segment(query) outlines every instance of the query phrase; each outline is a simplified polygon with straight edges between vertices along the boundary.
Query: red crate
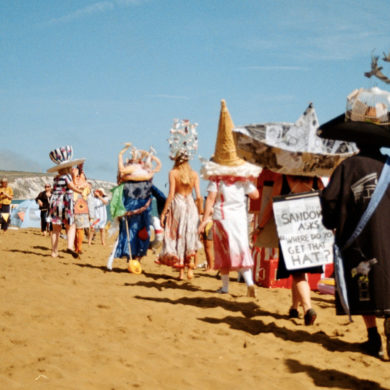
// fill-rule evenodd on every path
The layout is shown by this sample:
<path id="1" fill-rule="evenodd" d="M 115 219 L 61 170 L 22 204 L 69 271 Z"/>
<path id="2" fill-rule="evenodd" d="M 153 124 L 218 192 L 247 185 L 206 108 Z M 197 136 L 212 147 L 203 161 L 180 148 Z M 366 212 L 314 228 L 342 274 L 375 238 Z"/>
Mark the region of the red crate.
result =
<path id="1" fill-rule="evenodd" d="M 254 282 L 260 286 L 268 288 L 291 288 L 292 282 L 292 277 L 284 279 L 278 279 L 276 278 L 278 263 L 278 248 L 259 248 L 255 247 L 251 249 L 254 262 L 253 274 Z M 324 274 L 307 274 L 308 278 L 308 282 L 311 290 L 318 290 L 318 283 L 322 277 L 329 278 L 333 273 L 333 264 L 328 264 L 324 266 Z"/>
<path id="2" fill-rule="evenodd" d="M 253 270 L 254 276 L 254 282 L 262 287 L 273 288 L 277 287 L 282 288 L 291 288 L 291 277 L 287 279 L 277 279 L 276 276 L 278 264 L 278 250 L 270 248 L 260 248 L 254 247 L 252 250 L 252 254 L 254 262 L 254 266 Z"/>

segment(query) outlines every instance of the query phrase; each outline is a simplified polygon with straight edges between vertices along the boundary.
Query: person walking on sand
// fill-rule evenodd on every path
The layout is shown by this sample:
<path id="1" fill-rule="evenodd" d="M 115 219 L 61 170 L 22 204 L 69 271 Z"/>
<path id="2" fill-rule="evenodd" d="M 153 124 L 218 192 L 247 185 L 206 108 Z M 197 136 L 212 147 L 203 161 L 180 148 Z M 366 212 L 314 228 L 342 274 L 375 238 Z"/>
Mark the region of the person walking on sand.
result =
<path id="1" fill-rule="evenodd" d="M 125 161 L 123 155 L 132 144 L 126 143 L 124 148 L 118 153 L 118 169 L 117 180 L 119 185 L 112 190 L 112 198 L 110 204 L 110 210 L 112 218 L 119 217 L 119 235 L 113 252 L 109 259 L 109 263 L 108 268 L 112 266 L 112 259 L 126 257 L 128 264 L 128 271 L 133 273 L 132 266 L 136 260 L 137 264 L 146 254 L 149 247 L 150 239 L 149 229 L 151 224 L 151 207 L 152 197 L 155 193 L 152 180 L 155 173 L 159 171 L 161 167 L 161 162 L 154 154 L 154 149 L 149 152 L 133 148 L 132 153 L 132 158 Z"/>
<path id="2" fill-rule="evenodd" d="M 74 215 L 76 228 L 75 239 L 75 250 L 80 256 L 82 253 L 82 245 L 84 237 L 84 230 L 89 229 L 90 225 L 89 220 L 89 210 L 88 201 L 91 191 L 91 186 L 88 182 L 83 167 L 83 163 L 82 163 L 72 168 L 72 180 L 75 185 L 82 193 L 80 194 L 76 192 L 74 194 Z"/>
<path id="3" fill-rule="evenodd" d="M 310 267 L 294 270 L 287 270 L 283 254 L 280 247 L 272 208 L 273 198 L 281 195 L 296 194 L 316 190 L 320 190 L 324 188 L 321 178 L 315 177 L 292 175 L 284 175 L 264 169 L 261 173 L 257 181 L 258 188 L 261 195 L 260 202 L 251 202 L 251 211 L 256 213 L 253 246 L 261 248 L 278 249 L 279 257 L 276 279 L 286 279 L 292 276 L 291 298 L 292 302 L 288 314 L 289 318 L 299 318 L 299 305 L 302 306 L 304 314 L 304 322 L 307 327 L 315 322 L 317 315 L 316 311 L 312 308 L 310 286 L 308 282 L 308 273 L 317 273 L 321 274 L 323 271 L 323 266 Z"/>
<path id="4" fill-rule="evenodd" d="M 104 246 L 105 244 L 105 227 L 107 223 L 107 211 L 106 207 L 109 202 L 103 189 L 104 188 L 96 188 L 89 202 L 89 214 L 91 222 L 90 223 L 90 230 L 89 234 L 88 245 L 91 245 L 94 231 L 100 231 L 101 244 Z"/>
<path id="5" fill-rule="evenodd" d="M 222 286 L 217 292 L 227 294 L 229 290 L 229 272 L 233 270 L 239 271 L 243 277 L 247 286 L 247 296 L 255 297 L 256 293 L 252 275 L 253 261 L 249 248 L 248 225 L 248 211 L 247 198 L 256 199 L 259 195 L 258 191 L 252 181 L 259 175 L 261 168 L 246 162 L 238 157 L 232 131 L 234 126 L 224 100 L 222 100 L 218 132 L 214 155 L 210 161 L 203 161 L 201 176 L 210 181 L 208 188 L 208 195 L 206 200 L 205 211 L 199 229 L 199 234 L 203 233 L 212 216 L 213 222 L 214 268 L 220 270 Z"/>
<path id="6" fill-rule="evenodd" d="M 390 158 L 383 155 L 380 150 L 381 147 L 390 147 L 390 128 L 389 124 L 390 104 L 390 93 L 376 88 L 368 90 L 361 89 L 349 95 L 347 99 L 347 112 L 319 127 L 320 137 L 356 142 L 360 153 L 343 161 L 334 171 L 327 186 L 322 192 L 321 201 L 324 225 L 330 229 L 335 229 L 335 240 L 342 253 L 343 273 L 337 275 L 336 313 L 342 315 L 348 309 L 344 303 L 348 301 L 349 315 L 362 315 L 367 330 L 368 340 L 359 345 L 364 353 L 380 358 L 384 357 L 381 337 L 377 325 L 377 317 L 384 317 L 384 327 L 387 353 L 390 358 L 390 244 L 388 238 L 390 227 L 390 187 L 388 183 L 388 176 L 382 176 L 382 172 L 390 166 Z M 350 240 L 360 221 L 368 208 L 374 210 L 358 236 Z M 377 188 L 384 191 L 379 203 L 372 204 L 371 200 L 377 195 Z M 340 280 L 344 280 L 346 291 L 341 294 Z"/>
<path id="7" fill-rule="evenodd" d="M 161 226 L 164 230 L 162 250 L 156 263 L 170 266 L 179 269 L 179 280 L 184 279 L 184 274 L 186 268 L 187 270 L 187 278 L 192 280 L 196 255 L 199 245 L 199 239 L 197 229 L 199 221 L 198 207 L 202 207 L 202 199 L 200 193 L 199 175 L 190 168 L 189 159 L 193 157 L 197 148 L 197 135 L 196 128 L 197 124 L 191 124 L 187 119 L 180 122 L 175 121 L 169 141 L 170 142 L 171 152 L 170 158 L 174 161 L 174 167 L 169 173 L 169 193 L 163 210 L 160 217 Z M 195 190 L 196 204 L 192 195 Z"/>
<path id="8" fill-rule="evenodd" d="M 7 231 L 10 219 L 10 210 L 11 204 L 13 197 L 13 192 L 12 188 L 8 184 L 8 179 L 4 176 L 1 181 L 0 192 L 0 223 L 2 233 Z"/>
<path id="9" fill-rule="evenodd" d="M 85 159 L 72 160 L 73 154 L 73 147 L 68 145 L 52 150 L 49 155 L 51 159 L 56 165 L 46 171 L 49 172 L 57 172 L 57 176 L 54 178 L 54 182 L 52 196 L 50 200 L 49 216 L 48 220 L 53 224 L 53 231 L 51 237 L 52 249 L 51 256 L 55 258 L 58 257 L 58 243 L 63 224 L 65 225 L 67 236 L 67 252 L 77 259 L 78 255 L 74 249 L 75 233 L 76 227 L 74 217 L 74 203 L 73 194 L 74 192 L 82 194 L 82 190 L 78 189 L 72 181 L 71 170 L 72 167 L 84 161 Z"/>
<path id="10" fill-rule="evenodd" d="M 49 204 L 52 193 L 51 190 L 51 185 L 49 184 L 45 184 L 44 189 L 44 191 L 40 192 L 36 198 L 35 201 L 38 203 L 40 211 L 41 225 L 41 231 L 44 236 L 46 236 L 48 232 L 52 232 L 52 224 L 47 222 L 49 208 Z"/>

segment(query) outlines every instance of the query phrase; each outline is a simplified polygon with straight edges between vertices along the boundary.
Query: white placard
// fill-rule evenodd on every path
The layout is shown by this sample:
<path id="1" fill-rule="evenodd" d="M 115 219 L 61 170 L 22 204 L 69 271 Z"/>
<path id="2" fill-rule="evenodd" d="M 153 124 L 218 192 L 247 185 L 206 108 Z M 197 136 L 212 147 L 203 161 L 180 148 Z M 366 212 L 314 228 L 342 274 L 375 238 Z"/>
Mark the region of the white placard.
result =
<path id="1" fill-rule="evenodd" d="M 305 193 L 274 198 L 273 205 L 273 209 L 280 243 L 287 270 L 293 270 L 322 265 L 333 262 L 333 249 L 334 237 L 332 231 L 325 228 L 322 222 L 321 206 L 318 192 Z"/>

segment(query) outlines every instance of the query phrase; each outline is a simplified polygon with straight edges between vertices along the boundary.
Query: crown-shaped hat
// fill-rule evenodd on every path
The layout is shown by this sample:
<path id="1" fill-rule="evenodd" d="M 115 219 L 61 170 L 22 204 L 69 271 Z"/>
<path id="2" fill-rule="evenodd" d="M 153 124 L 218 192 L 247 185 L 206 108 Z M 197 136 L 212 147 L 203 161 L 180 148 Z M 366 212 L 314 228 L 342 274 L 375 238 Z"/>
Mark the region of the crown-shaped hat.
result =
<path id="1" fill-rule="evenodd" d="M 245 161 L 238 157 L 233 132 L 234 125 L 228 110 L 226 104 L 225 100 L 221 100 L 221 107 L 218 130 L 217 138 L 216 142 L 214 155 L 212 159 L 216 163 L 227 166 L 237 166 L 241 165 L 245 163 Z"/>
<path id="2" fill-rule="evenodd" d="M 71 145 L 66 145 L 52 150 L 49 154 L 50 159 L 56 164 L 54 167 L 48 169 L 47 172 L 54 172 L 66 168 L 70 167 L 75 166 L 85 161 L 85 158 L 78 159 L 72 160 L 73 156 L 73 149 Z"/>

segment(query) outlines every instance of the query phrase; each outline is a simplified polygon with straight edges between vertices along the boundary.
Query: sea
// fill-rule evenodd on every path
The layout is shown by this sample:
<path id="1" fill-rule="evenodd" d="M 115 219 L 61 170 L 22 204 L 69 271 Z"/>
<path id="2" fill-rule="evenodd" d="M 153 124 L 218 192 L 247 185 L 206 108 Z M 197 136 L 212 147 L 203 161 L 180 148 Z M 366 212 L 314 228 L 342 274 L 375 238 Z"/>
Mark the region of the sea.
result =
<path id="1" fill-rule="evenodd" d="M 157 209 L 157 202 L 155 198 L 152 198 L 152 209 L 151 213 L 153 217 L 154 216 L 159 217 Z M 12 200 L 11 206 L 12 205 L 14 205 L 14 207 L 17 207 L 17 205 L 28 199 L 18 199 L 16 200 Z M 112 218 L 109 205 L 106 206 L 107 212 L 107 221 L 113 221 L 113 218 Z"/>

